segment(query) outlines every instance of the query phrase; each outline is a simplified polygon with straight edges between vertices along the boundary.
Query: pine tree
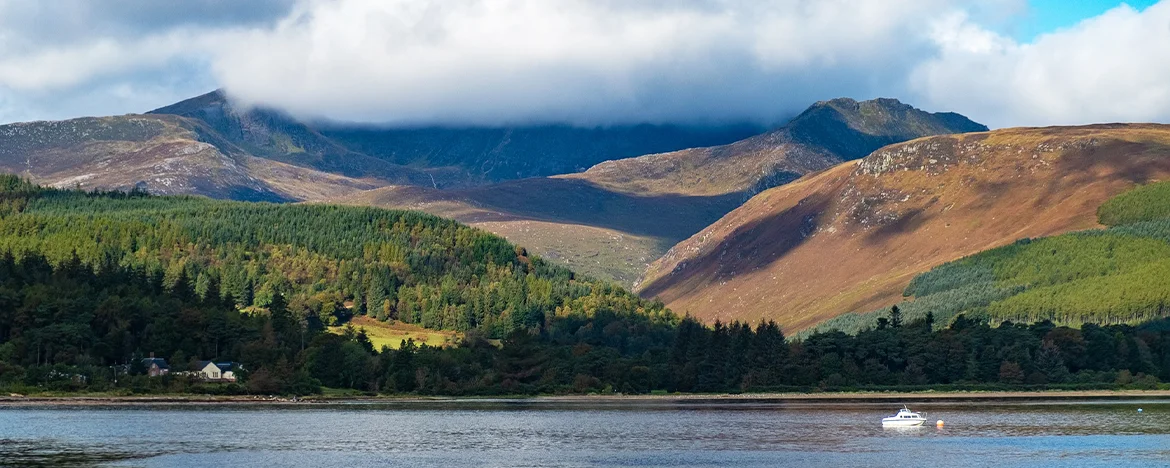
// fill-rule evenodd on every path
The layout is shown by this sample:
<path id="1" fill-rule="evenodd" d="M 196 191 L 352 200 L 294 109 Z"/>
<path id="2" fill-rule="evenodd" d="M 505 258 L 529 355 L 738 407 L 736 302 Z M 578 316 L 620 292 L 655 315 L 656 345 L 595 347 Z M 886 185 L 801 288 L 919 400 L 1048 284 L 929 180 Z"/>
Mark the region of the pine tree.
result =
<path id="1" fill-rule="evenodd" d="M 902 324 L 902 313 L 900 309 L 897 305 L 893 305 L 891 309 L 889 315 L 889 326 L 892 328 L 901 328 Z"/>

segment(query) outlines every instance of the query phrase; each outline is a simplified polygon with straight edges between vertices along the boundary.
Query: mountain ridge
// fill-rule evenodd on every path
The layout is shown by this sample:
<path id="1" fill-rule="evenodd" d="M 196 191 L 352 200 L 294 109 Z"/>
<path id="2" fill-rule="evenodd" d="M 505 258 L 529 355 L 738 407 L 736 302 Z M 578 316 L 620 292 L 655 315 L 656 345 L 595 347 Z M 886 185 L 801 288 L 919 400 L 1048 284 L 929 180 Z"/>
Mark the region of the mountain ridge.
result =
<path id="1" fill-rule="evenodd" d="M 851 147 L 865 149 L 888 140 L 907 139 L 919 132 L 940 132 L 984 127 L 963 118 L 964 124 L 953 129 L 930 114 L 895 100 L 861 101 L 839 99 L 816 104 L 788 125 L 729 145 L 692 149 L 601 163 L 582 173 L 501 182 L 497 184 L 444 191 L 396 188 L 385 188 L 330 200 L 336 202 L 428 211 L 495 232 L 547 258 L 558 259 L 580 271 L 634 285 L 649 264 L 675 244 L 706 227 L 765 187 L 785 184 L 838 163 L 845 157 L 809 143 L 799 143 L 795 134 L 809 142 L 843 133 L 857 134 Z"/>
<path id="2" fill-rule="evenodd" d="M 929 135 L 986 131 L 987 127 L 954 113 L 928 113 L 889 97 L 859 102 L 848 97 L 816 102 L 782 127 L 731 144 L 712 147 L 696 148 L 601 163 L 584 172 L 560 177 L 585 179 L 617 191 L 710 195 L 741 193 L 747 198 L 762 191 L 848 160 L 860 158 L 886 145 Z"/>
<path id="3" fill-rule="evenodd" d="M 0 155 L 0 167 L 49 185 L 105 189 L 141 188 L 159 194 L 198 194 L 217 198 L 274 201 L 324 201 L 421 210 L 471 223 L 519 242 L 535 252 L 596 276 L 633 285 L 653 260 L 760 191 L 792 181 L 888 141 L 902 140 L 928 133 L 963 131 L 979 125 L 952 114 L 930 114 L 893 99 L 863 101 L 836 99 L 815 104 L 784 126 L 730 143 L 600 163 L 583 173 L 509 179 L 527 174 L 543 174 L 558 168 L 576 171 L 580 163 L 662 145 L 717 143 L 745 129 L 726 128 L 700 129 L 649 125 L 595 129 L 562 127 L 365 129 L 354 127 L 354 139 L 338 138 L 345 128 L 302 121 L 275 109 L 239 106 L 220 90 L 152 110 L 147 114 L 103 118 L 105 127 L 46 130 L 34 137 L 11 132 L 25 127 L 0 126 L 9 130 L 8 147 L 16 151 Z M 166 130 L 149 138 L 130 135 L 145 123 Z M 45 161 L 29 169 L 28 158 Z M 821 144 L 840 143 L 831 150 Z"/>
<path id="4" fill-rule="evenodd" d="M 605 127 L 578 127 L 566 125 L 543 125 L 486 127 L 443 126 L 439 125 L 389 127 L 321 121 L 302 121 L 284 112 L 263 106 L 238 107 L 222 89 L 149 111 L 152 114 L 174 114 L 203 121 L 233 142 L 258 155 L 352 177 L 371 176 L 382 178 L 393 184 L 425 185 L 440 188 L 462 187 L 530 177 L 546 176 L 577 171 L 605 160 L 691 147 L 727 143 L 763 132 L 765 128 L 747 124 L 692 126 L 643 124 Z"/>

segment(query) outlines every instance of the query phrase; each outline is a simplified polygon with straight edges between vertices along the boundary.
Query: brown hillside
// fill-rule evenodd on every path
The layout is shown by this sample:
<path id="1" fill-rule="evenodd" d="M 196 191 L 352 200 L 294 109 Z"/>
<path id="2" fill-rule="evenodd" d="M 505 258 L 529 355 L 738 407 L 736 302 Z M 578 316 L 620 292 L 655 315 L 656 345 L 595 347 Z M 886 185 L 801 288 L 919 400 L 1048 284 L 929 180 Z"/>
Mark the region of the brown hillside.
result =
<path id="1" fill-rule="evenodd" d="M 859 161 L 845 163 L 796 182 L 761 193 L 709 227 L 676 246 L 650 267 L 639 291 L 643 296 L 662 298 L 673 310 L 711 321 L 775 319 L 794 332 L 845 312 L 874 310 L 897 302 L 910 278 L 936 265 L 1025 237 L 1044 236 L 1096 226 L 1095 209 L 1108 198 L 1138 184 L 1170 177 L 1170 126 L 1145 124 L 1002 130 L 971 134 L 930 137 L 888 146 Z"/>

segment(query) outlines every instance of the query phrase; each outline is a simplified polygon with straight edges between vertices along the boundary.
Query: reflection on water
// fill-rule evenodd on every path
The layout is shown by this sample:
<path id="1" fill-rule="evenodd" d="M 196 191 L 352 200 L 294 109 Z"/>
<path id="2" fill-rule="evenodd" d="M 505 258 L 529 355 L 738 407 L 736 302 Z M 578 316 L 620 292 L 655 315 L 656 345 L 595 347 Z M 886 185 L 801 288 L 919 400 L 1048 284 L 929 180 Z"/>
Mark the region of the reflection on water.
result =
<path id="1" fill-rule="evenodd" d="M 535 466 L 580 467 L 605 466 L 794 466 L 827 465 L 856 466 L 905 464 L 907 460 L 941 466 L 1146 466 L 1170 463 L 1170 403 L 910 405 L 912 409 L 928 411 L 929 425 L 917 428 L 883 429 L 879 421 L 901 406 L 885 404 L 846 404 L 826 405 L 686 402 L 608 402 L 460 401 L 456 402 L 285 406 L 144 406 L 0 408 L 0 466 L 339 466 Z M 944 429 L 933 426 L 936 418 L 946 420 Z"/>
<path id="2" fill-rule="evenodd" d="M 144 458 L 150 454 L 120 451 L 106 447 L 73 445 L 67 442 L 54 440 L 5 440 L 0 440 L 0 467 L 87 467 L 111 462 Z"/>

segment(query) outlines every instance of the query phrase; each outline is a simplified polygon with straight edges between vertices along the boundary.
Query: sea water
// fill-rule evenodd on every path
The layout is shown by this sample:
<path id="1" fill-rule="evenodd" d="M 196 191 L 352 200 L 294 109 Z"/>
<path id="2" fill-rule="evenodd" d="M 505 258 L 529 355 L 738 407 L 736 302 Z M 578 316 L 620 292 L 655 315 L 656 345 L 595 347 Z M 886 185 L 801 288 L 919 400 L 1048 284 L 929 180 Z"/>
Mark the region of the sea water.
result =
<path id="1" fill-rule="evenodd" d="M 265 467 L 312 466 L 350 468 L 372 466 L 441 467 L 603 467 L 944 466 L 1034 467 L 1039 466 L 1170 466 L 1170 403 L 1128 402 L 911 404 L 911 410 L 928 412 L 929 425 L 917 429 L 883 429 L 879 421 L 902 406 L 895 403 L 854 403 L 820 404 L 700 401 L 458 401 L 436 402 L 270 405 L 234 404 L 19 406 L 0 407 L 0 466 L 131 466 L 154 467 L 248 466 Z M 945 419 L 945 427 L 935 427 L 936 419 Z"/>

